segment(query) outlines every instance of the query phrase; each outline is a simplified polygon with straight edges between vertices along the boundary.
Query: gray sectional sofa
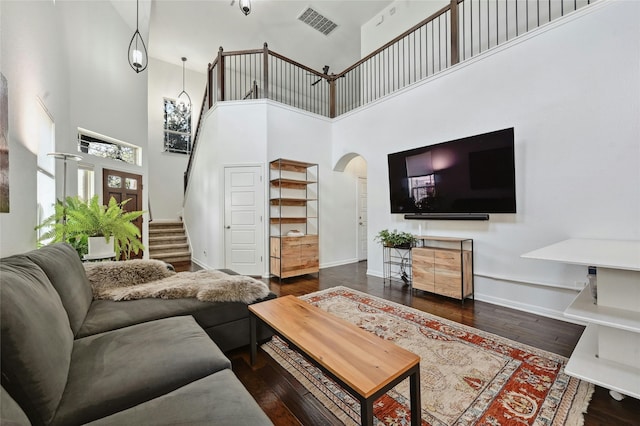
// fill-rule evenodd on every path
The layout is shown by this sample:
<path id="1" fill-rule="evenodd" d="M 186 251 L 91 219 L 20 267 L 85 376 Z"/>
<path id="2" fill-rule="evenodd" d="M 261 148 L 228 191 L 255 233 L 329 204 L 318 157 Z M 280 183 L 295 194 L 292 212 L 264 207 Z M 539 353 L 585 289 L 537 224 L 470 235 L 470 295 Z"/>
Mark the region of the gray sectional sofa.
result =
<path id="1" fill-rule="evenodd" d="M 216 303 L 185 299 L 168 300 L 150 299 L 122 302 L 94 300 L 82 263 L 73 248 L 66 244 L 58 244 L 23 254 L 0 259 L 0 307 L 2 383 L 0 424 L 65 425 L 89 424 L 94 425 L 268 425 L 272 423 L 232 372 L 230 360 L 222 352 L 249 343 L 247 304 L 231 302 Z M 268 338 L 268 333 L 262 330 L 261 337 Z"/>

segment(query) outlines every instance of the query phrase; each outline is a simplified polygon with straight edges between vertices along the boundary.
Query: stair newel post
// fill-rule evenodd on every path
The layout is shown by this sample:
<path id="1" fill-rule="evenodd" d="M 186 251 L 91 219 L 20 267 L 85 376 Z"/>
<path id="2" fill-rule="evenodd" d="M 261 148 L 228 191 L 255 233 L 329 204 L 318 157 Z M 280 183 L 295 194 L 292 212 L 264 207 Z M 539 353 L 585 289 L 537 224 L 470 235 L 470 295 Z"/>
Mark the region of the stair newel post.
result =
<path id="1" fill-rule="evenodd" d="M 218 53 L 218 68 L 217 72 L 218 84 L 218 101 L 225 101 L 225 89 L 224 85 L 225 77 L 225 67 L 223 51 L 223 47 L 221 46 Z"/>
<path id="2" fill-rule="evenodd" d="M 206 109 L 210 109 L 213 105 L 213 67 L 211 63 L 209 63 L 208 66 L 207 79 L 208 77 L 207 86 L 207 91 L 208 91 L 207 95 L 208 101 L 207 99 L 208 108 Z M 202 111 L 201 114 L 202 116 Z"/>
<path id="3" fill-rule="evenodd" d="M 336 118 L 336 77 L 333 73 L 329 79 L 329 118 Z"/>
<path id="4" fill-rule="evenodd" d="M 269 99 L 269 53 L 268 44 L 265 42 L 263 46 L 263 98 Z"/>
<path id="5" fill-rule="evenodd" d="M 451 32 L 450 36 L 451 42 L 451 65 L 456 65 L 459 61 L 459 33 L 458 0 L 450 0 L 450 10 L 451 26 L 450 24 Z"/>

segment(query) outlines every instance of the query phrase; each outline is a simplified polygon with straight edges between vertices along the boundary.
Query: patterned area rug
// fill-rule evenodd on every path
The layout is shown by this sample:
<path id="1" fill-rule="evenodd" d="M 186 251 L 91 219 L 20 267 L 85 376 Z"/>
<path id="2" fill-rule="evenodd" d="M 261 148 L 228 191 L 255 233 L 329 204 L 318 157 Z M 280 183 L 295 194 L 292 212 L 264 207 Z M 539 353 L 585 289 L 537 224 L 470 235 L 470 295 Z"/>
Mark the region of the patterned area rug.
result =
<path id="1" fill-rule="evenodd" d="M 304 300 L 419 355 L 421 360 L 422 425 L 442 426 L 459 425 L 583 425 L 583 417 L 594 389 L 593 385 L 568 376 L 564 372 L 566 358 L 513 341 L 344 287 L 336 287 L 300 297 Z M 290 350 L 280 339 L 275 338 L 261 347 L 293 375 L 329 409 L 346 424 L 357 425 L 360 420 L 360 407 L 358 402 L 295 351 Z M 374 403 L 374 425 L 410 425 L 409 400 L 409 380 L 407 379 Z"/>

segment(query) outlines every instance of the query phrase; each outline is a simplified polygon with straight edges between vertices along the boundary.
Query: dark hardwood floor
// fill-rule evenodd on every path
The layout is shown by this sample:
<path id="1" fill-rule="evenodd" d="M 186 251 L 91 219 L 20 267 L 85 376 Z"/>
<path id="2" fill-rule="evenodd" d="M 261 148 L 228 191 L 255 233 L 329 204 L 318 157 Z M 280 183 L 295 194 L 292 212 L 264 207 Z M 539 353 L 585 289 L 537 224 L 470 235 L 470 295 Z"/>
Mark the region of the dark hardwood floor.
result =
<path id="1" fill-rule="evenodd" d="M 298 296 L 340 285 L 412 307 L 442 317 L 548 351 L 569 357 L 585 327 L 478 301 L 466 300 L 463 306 L 456 300 L 420 292 L 414 295 L 400 283 L 384 284 L 382 278 L 366 276 L 367 262 L 361 262 L 322 270 L 319 274 L 287 279 L 281 282 L 276 279 L 267 280 L 272 291 L 280 296 L 292 294 Z M 261 350 L 256 365 L 252 368 L 249 364 L 249 352 L 247 348 L 234 351 L 228 354 L 233 363 L 233 370 L 275 425 L 337 425 L 343 424 L 286 371 Z M 640 400 L 627 398 L 619 402 L 612 399 L 606 389 L 597 386 L 584 421 L 586 426 L 640 425 Z"/>

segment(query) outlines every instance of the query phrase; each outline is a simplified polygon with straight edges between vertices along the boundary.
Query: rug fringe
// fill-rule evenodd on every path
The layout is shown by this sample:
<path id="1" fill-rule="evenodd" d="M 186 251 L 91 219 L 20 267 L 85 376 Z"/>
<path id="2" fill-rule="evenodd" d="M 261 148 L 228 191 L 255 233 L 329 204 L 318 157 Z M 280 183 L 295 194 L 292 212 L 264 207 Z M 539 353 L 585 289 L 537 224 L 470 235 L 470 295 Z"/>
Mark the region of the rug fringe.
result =
<path id="1" fill-rule="evenodd" d="M 585 381 L 580 381 L 574 398 L 574 402 L 571 406 L 564 424 L 570 426 L 584 426 L 584 414 L 586 414 L 595 389 L 594 385 Z"/>
<path id="2" fill-rule="evenodd" d="M 296 369 L 288 370 L 287 371 L 318 399 L 325 407 L 337 406 L 335 402 L 330 399 L 302 374 Z M 287 364 L 287 361 L 278 353 L 270 347 L 271 341 L 270 341 L 261 346 L 261 348 L 283 367 Z M 359 426 L 360 422 L 355 422 L 346 412 L 342 411 L 336 412 L 332 409 L 331 411 L 344 425 L 351 426 Z"/>

